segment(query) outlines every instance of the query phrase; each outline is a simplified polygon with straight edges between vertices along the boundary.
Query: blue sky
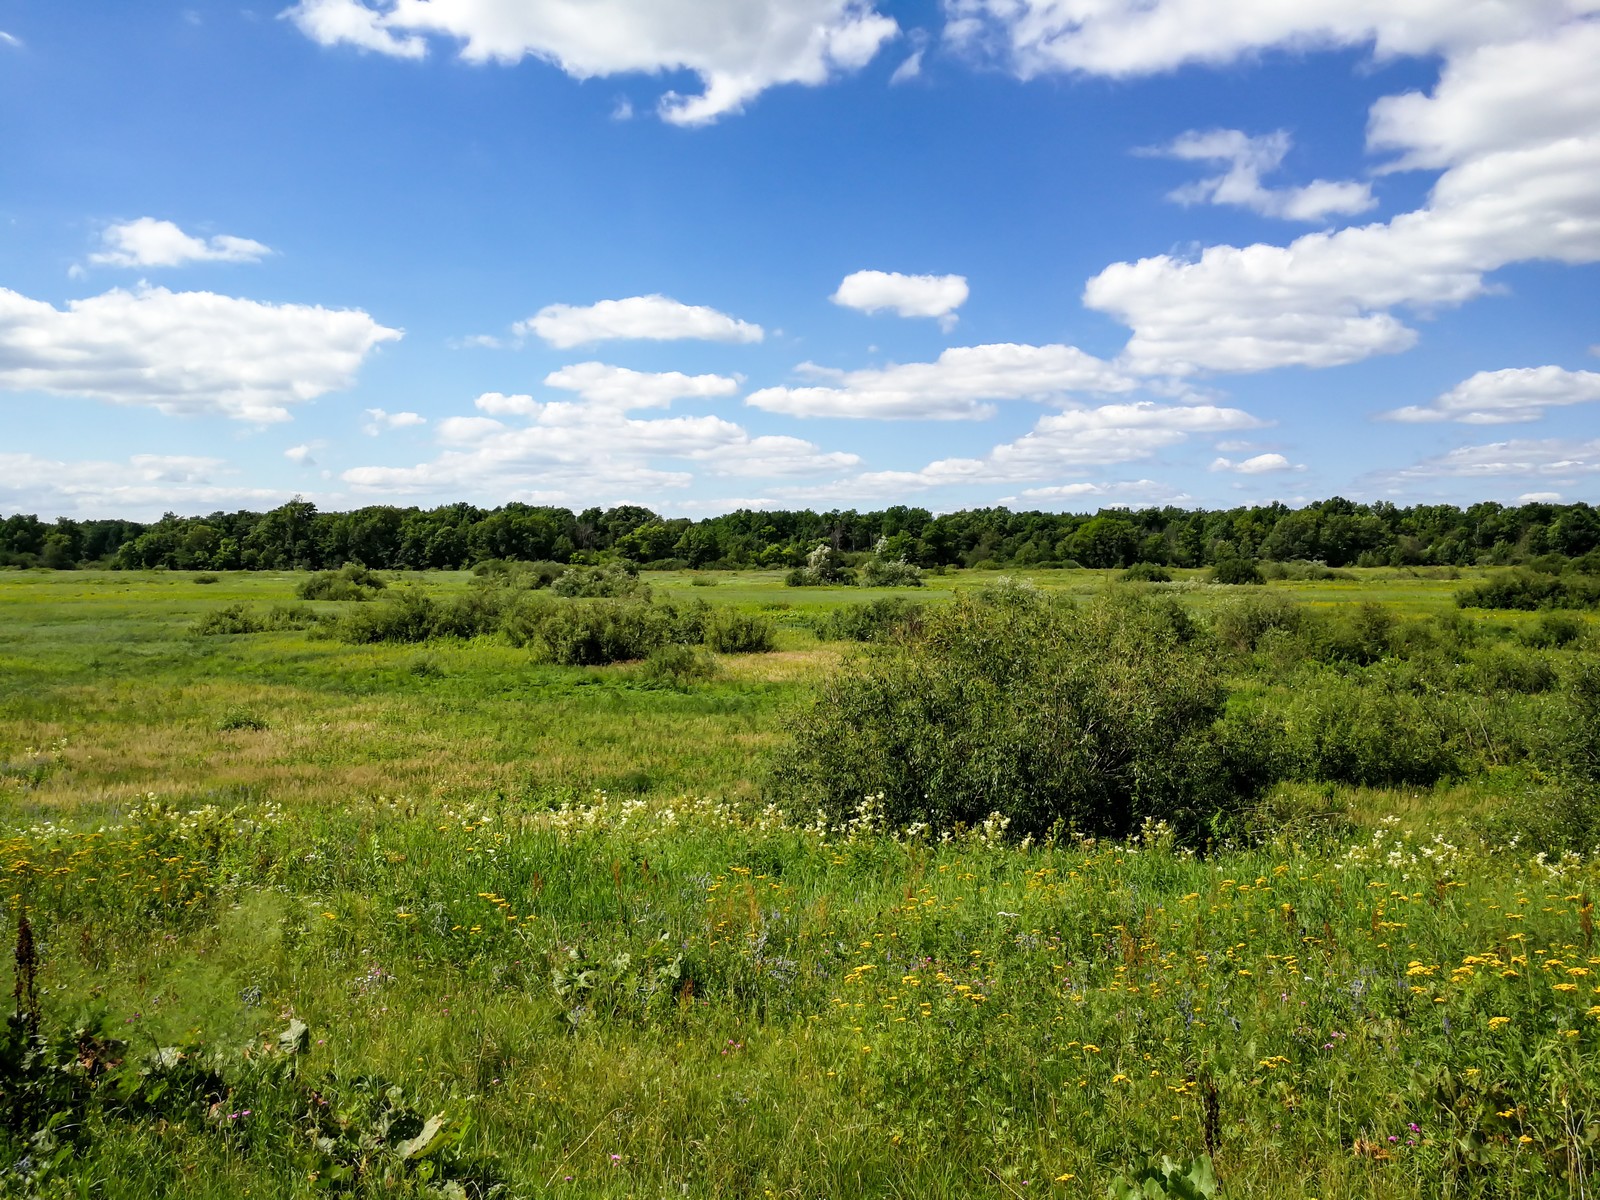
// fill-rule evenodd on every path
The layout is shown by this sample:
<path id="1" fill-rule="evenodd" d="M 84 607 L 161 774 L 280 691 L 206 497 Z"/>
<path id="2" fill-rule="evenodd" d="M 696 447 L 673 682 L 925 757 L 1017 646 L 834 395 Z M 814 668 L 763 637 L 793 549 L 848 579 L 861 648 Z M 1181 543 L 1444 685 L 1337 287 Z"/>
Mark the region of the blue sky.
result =
<path id="1" fill-rule="evenodd" d="M 0 2 L 0 512 L 132 517 L 270 505 L 299 493 L 330 509 L 370 503 L 642 503 L 676 516 L 744 507 L 1226 505 L 1333 495 L 1408 502 L 1598 498 L 1600 434 L 1600 5 L 1593 0 L 1242 0 L 1221 8 L 1201 0 L 310 0 L 268 4 Z"/>

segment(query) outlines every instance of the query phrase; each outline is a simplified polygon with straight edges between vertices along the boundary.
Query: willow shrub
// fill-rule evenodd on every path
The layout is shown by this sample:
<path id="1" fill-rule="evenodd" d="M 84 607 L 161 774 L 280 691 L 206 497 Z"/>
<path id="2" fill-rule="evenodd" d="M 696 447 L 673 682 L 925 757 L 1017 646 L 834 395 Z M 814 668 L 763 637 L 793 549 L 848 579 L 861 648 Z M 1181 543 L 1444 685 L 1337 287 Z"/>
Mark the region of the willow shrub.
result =
<path id="1" fill-rule="evenodd" d="M 1215 816 L 1239 808 L 1255 789 L 1216 730 L 1226 697 L 1206 640 L 1176 604 L 1113 591 L 1076 608 L 1014 586 L 931 611 L 901 639 L 876 644 L 848 661 L 792 721 L 792 740 L 773 768 L 771 790 L 794 810 L 818 808 L 841 822 L 867 797 L 881 797 L 882 817 L 892 825 L 928 824 L 936 830 L 976 824 L 995 811 L 1010 819 L 1013 833 L 1041 835 L 1055 829 L 1107 835 L 1127 835 L 1147 819 L 1166 820 L 1183 836 L 1197 839 Z"/>

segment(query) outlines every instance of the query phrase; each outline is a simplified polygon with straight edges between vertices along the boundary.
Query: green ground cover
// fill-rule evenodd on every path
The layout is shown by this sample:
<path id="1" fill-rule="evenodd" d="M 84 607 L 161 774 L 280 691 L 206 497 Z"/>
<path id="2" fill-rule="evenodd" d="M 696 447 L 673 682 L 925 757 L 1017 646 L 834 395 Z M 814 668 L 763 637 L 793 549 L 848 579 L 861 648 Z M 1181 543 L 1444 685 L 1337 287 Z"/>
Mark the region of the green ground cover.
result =
<path id="1" fill-rule="evenodd" d="M 1187 571 L 1148 594 L 1173 597 L 1224 645 L 1230 721 L 1256 721 L 1282 754 L 1282 779 L 1229 841 L 1185 850 L 1157 825 L 1128 842 L 1017 842 L 995 821 L 974 829 L 907 838 L 866 808 L 820 829 L 814 814 L 768 807 L 767 768 L 814 689 L 863 651 L 815 636 L 816 620 L 869 594 L 862 589 L 784 588 L 781 573 L 646 574 L 657 598 L 735 606 L 775 623 L 776 651 L 720 657 L 711 678 L 668 687 L 633 665 L 554 667 L 496 637 L 353 646 L 314 629 L 199 637 L 194 622 L 223 606 L 291 604 L 302 575 L 0 572 L 0 900 L 11 928 L 26 911 L 40 962 L 16 972 L 19 1009 L 47 1043 L 7 1041 L 0 1195 L 916 1196 L 1099 1196 L 1147 1159 L 1211 1160 L 1225 1196 L 1569 1196 L 1594 1187 L 1600 1120 L 1600 950 L 1593 945 L 1592 902 L 1600 872 L 1574 839 L 1585 816 L 1556 764 L 1572 675 L 1595 646 L 1592 615 L 1558 646 L 1542 614 L 1455 610 L 1454 592 L 1482 574 L 1373 569 L 1340 580 L 1215 589 Z M 1091 600 L 1111 585 L 1106 572 L 1035 571 L 1037 586 Z M 953 572 L 906 596 L 932 605 L 994 584 L 990 573 Z M 408 580 L 438 596 L 467 594 L 471 576 L 442 572 Z"/>

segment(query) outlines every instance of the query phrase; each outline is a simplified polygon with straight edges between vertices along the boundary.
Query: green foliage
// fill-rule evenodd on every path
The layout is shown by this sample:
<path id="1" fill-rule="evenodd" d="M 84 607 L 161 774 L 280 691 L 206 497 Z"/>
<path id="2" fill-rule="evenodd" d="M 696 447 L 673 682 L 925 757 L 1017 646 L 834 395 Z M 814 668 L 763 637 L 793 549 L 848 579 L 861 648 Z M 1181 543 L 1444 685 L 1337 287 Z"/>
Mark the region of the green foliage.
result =
<path id="1" fill-rule="evenodd" d="M 874 558 L 867 561 L 861 568 L 858 579 L 858 585 L 864 587 L 920 587 L 924 585 L 921 568 L 901 560 L 888 560 Z"/>
<path id="2" fill-rule="evenodd" d="M 1213 583 L 1228 585 L 1255 585 L 1264 584 L 1265 580 L 1255 560 L 1242 557 L 1226 557 L 1218 560 L 1212 569 L 1210 577 Z"/>
<path id="3" fill-rule="evenodd" d="M 1581 642 L 1585 635 L 1586 625 L 1582 618 L 1571 612 L 1546 612 L 1540 614 L 1535 623 L 1523 630 L 1522 639 L 1528 646 L 1544 649 L 1564 648 Z"/>
<path id="4" fill-rule="evenodd" d="M 1555 576 L 1527 569 L 1494 575 L 1489 581 L 1461 590 L 1455 598 L 1460 607 L 1519 610 L 1600 608 L 1600 578 L 1587 574 L 1571 573 Z"/>
<path id="5" fill-rule="evenodd" d="M 1229 598 L 1213 610 L 1212 625 L 1214 635 L 1221 645 L 1239 652 L 1255 651 L 1267 634 L 1275 632 L 1291 635 L 1298 633 L 1304 621 L 1303 609 L 1292 599 L 1275 591 Z"/>
<path id="6" fill-rule="evenodd" d="M 302 600 L 347 601 L 364 601 L 388 587 L 386 581 L 375 572 L 360 564 L 347 563 L 337 571 L 325 571 L 312 574 L 297 587 L 296 594 Z"/>
<path id="7" fill-rule="evenodd" d="M 875 642 L 897 637 L 919 625 L 926 611 L 925 605 L 899 597 L 882 597 L 863 603 L 851 604 L 834 608 L 814 624 L 815 635 L 823 641 L 840 641 Z"/>
<path id="8" fill-rule="evenodd" d="M 1386 676 L 1357 677 L 1329 667 L 1302 671 L 1287 696 L 1275 697 L 1271 710 L 1244 708 L 1230 715 L 1230 738 L 1236 746 L 1254 746 L 1263 759 L 1262 773 L 1272 777 L 1324 781 L 1361 786 L 1429 785 L 1461 771 L 1465 729 L 1462 713 L 1446 699 L 1428 691 L 1411 690 L 1402 680 Z"/>
<path id="9" fill-rule="evenodd" d="M 1147 819 L 1165 820 L 1193 838 L 1217 810 L 1232 807 L 1243 798 L 1213 728 L 1225 698 L 1213 664 L 1180 609 L 1122 594 L 1101 595 L 1078 611 L 1050 601 L 1026 588 L 1013 587 L 929 613 L 918 633 L 845 665 L 792 725 L 793 741 L 773 775 L 776 794 L 806 809 L 819 806 L 840 821 L 866 796 L 879 796 L 887 819 L 896 825 L 922 823 L 940 830 L 977 823 L 993 812 L 1009 820 L 1014 832 L 1038 835 L 1060 825 L 1094 833 L 1125 834 Z"/>
<path id="10" fill-rule="evenodd" d="M 713 610 L 705 622 L 703 635 L 706 644 L 717 653 L 764 653 L 773 649 L 775 630 L 771 621 L 757 614 L 750 614 L 731 607 L 720 607 Z"/>
<path id="11" fill-rule="evenodd" d="M 1119 578 L 1122 582 L 1167 583 L 1172 581 L 1172 575 L 1166 568 L 1158 564 L 1149 562 L 1137 562 L 1122 573 Z"/>
<path id="12" fill-rule="evenodd" d="M 308 629 L 318 624 L 318 617 L 308 606 L 300 605 L 275 604 L 262 613 L 238 602 L 207 611 L 191 625 L 190 632 L 200 636 L 214 636 Z"/>
<path id="13" fill-rule="evenodd" d="M 595 600 L 578 600 L 543 609 L 536 628 L 537 641 L 548 661 L 565 666 L 595 666 L 646 658 L 653 651 L 672 640 L 675 632 L 674 612 L 666 606 L 631 600 Z"/>
<path id="14" fill-rule="evenodd" d="M 1158 1159 L 1148 1159 L 1129 1174 L 1115 1176 L 1104 1193 L 1108 1200 L 1210 1200 L 1219 1195 L 1219 1183 L 1210 1157 L 1205 1155 L 1195 1159 L 1178 1162 L 1164 1154 Z"/>
<path id="15" fill-rule="evenodd" d="M 640 675 L 647 683 L 683 690 L 716 677 L 718 670 L 716 659 L 700 647 L 675 643 L 667 643 L 652 650 L 640 667 Z"/>
<path id="16" fill-rule="evenodd" d="M 266 720 L 250 710 L 240 706 L 232 706 L 226 710 L 217 722 L 217 730 L 225 732 L 248 731 L 260 731 L 269 728 Z"/>
<path id="17" fill-rule="evenodd" d="M 846 568 L 844 557 L 837 548 L 825 541 L 814 546 L 807 555 L 805 565 L 789 572 L 784 578 L 785 586 L 823 586 L 854 583 L 854 573 Z"/>
<path id="18" fill-rule="evenodd" d="M 594 566 L 575 566 L 567 569 L 549 586 L 556 595 L 572 598 L 615 598 L 626 597 L 649 600 L 649 589 L 638 577 L 637 567 L 630 562 L 625 564 L 610 564 Z"/>
<path id="19" fill-rule="evenodd" d="M 440 604 L 420 588 L 398 588 L 384 601 L 362 606 L 343 616 L 336 629 L 338 636 L 344 641 L 356 644 L 366 644 L 386 642 L 421 643 L 437 636 L 442 616 Z"/>

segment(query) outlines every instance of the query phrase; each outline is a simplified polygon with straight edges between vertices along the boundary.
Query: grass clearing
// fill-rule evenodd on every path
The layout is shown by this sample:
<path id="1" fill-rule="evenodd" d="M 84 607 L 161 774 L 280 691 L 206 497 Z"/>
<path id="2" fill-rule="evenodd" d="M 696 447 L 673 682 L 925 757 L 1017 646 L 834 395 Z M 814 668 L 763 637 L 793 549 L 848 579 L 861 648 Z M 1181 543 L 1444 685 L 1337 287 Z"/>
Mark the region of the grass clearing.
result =
<path id="1" fill-rule="evenodd" d="M 1461 768 L 1429 783 L 1350 785 L 1317 776 L 1336 761 L 1322 741 L 1264 801 L 1255 835 L 1191 854 L 1155 825 L 1128 843 L 1016 843 L 997 824 L 917 839 L 880 826 L 870 806 L 830 828 L 765 807 L 764 766 L 784 740 L 783 715 L 860 649 L 815 639 L 811 622 L 864 590 L 783 587 L 781 572 L 727 575 L 704 589 L 687 573 L 648 578 L 658 596 L 736 606 L 774 621 L 777 650 L 720 656 L 716 675 L 680 688 L 651 683 L 636 665 L 550 667 L 495 639 L 350 646 L 307 629 L 199 638 L 189 626 L 219 605 L 291 603 L 303 576 L 227 573 L 207 585 L 175 573 L 0 573 L 0 897 L 11 925 L 26 910 L 36 940 L 39 1029 L 99 1031 L 51 1050 L 66 1073 L 8 1076 L 5 1188 L 22 1195 L 795 1196 L 1098 1196 L 1149 1157 L 1211 1161 L 1230 1197 L 1569 1196 L 1594 1185 L 1600 1117 L 1600 953 L 1593 940 L 1594 860 L 1535 847 L 1540 814 L 1560 798 L 1549 746 L 1565 693 L 1483 662 L 1512 654 L 1565 678 L 1589 645 L 1531 650 L 1517 639 L 1538 615 L 1464 612 L 1465 640 L 1439 640 L 1460 581 L 1377 568 L 1340 581 L 1210 589 L 1186 572 L 1155 588 L 1207 620 L 1243 593 L 1292 596 L 1336 622 L 1374 598 L 1401 617 L 1386 654 L 1366 665 L 1315 660 L 1343 625 L 1272 634 L 1227 659 L 1230 716 L 1390 692 L 1440 706 Z M 41 1132 L 18 1097 L 82 1076 L 84 1089 L 49 1101 L 75 1117 Z M 913 599 L 939 605 L 995 575 L 930 575 Z M 1109 572 L 1039 571 L 1037 586 L 1092 597 Z M 410 581 L 444 597 L 471 586 L 463 573 Z"/>

